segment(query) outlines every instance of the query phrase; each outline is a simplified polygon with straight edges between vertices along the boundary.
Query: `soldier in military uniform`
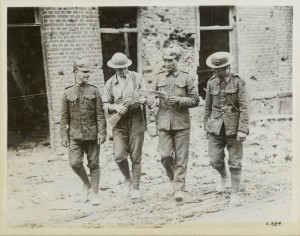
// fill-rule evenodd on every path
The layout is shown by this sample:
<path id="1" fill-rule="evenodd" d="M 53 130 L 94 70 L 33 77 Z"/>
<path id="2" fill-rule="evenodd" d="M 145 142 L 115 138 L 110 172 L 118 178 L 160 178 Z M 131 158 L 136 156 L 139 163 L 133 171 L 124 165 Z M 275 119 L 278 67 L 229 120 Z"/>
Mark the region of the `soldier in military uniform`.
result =
<path id="1" fill-rule="evenodd" d="M 128 68 L 133 62 L 125 55 L 119 52 L 114 54 L 107 64 L 111 68 L 115 69 L 116 73 L 106 82 L 104 90 L 103 101 L 104 111 L 110 114 L 117 113 L 122 114 L 121 118 L 112 130 L 113 134 L 113 146 L 114 158 L 119 168 L 125 179 L 126 195 L 130 192 L 130 197 L 135 201 L 140 198 L 140 193 L 139 189 L 140 183 L 142 164 L 141 166 L 142 151 L 145 129 L 145 118 L 142 107 L 146 100 L 135 100 L 127 106 L 125 106 L 125 102 L 131 99 L 135 88 L 146 89 L 146 84 L 141 74 L 128 70 Z M 132 179 L 130 172 L 128 159 L 128 155 L 130 156 L 132 167 Z"/>
<path id="2" fill-rule="evenodd" d="M 90 76 L 90 71 L 87 60 L 79 58 L 74 64 L 73 69 L 75 80 L 75 84 L 69 87 L 65 88 L 63 95 L 61 109 L 61 137 L 62 143 L 65 147 L 69 147 L 69 164 L 82 181 L 84 186 L 84 202 L 91 200 L 92 204 L 96 205 L 100 204 L 100 200 L 98 194 L 100 175 L 99 161 L 100 145 L 106 141 L 106 122 L 102 102 L 99 91 L 97 87 L 88 83 L 88 80 Z M 90 174 L 91 182 L 89 179 L 83 164 L 84 153 L 87 154 L 88 167 L 90 170 Z"/>
<path id="3" fill-rule="evenodd" d="M 248 132 L 249 114 L 249 99 L 245 81 L 236 74 L 230 72 L 230 65 L 234 59 L 233 55 L 227 52 L 217 52 L 207 57 L 206 64 L 212 69 L 214 74 L 208 82 L 207 87 L 205 105 L 204 124 L 204 128 L 206 136 L 209 140 L 209 153 L 211 166 L 220 173 L 220 177 L 216 184 L 216 190 L 220 192 L 224 191 L 228 177 L 224 161 L 225 156 L 224 149 L 226 146 L 229 154 L 228 166 L 230 171 L 232 191 L 229 202 L 233 205 L 241 205 L 241 200 L 238 194 L 239 190 L 242 166 L 241 161 L 243 154 L 243 146 L 242 142 L 245 141 Z"/>
<path id="4" fill-rule="evenodd" d="M 156 79 L 155 90 L 168 93 L 168 99 L 162 100 L 160 101 L 156 118 L 156 123 L 159 135 L 158 151 L 161 156 L 161 162 L 164 167 L 169 178 L 169 190 L 171 189 L 173 195 L 175 189 L 175 193 L 174 197 L 176 201 L 184 201 L 185 182 L 187 171 L 187 166 L 189 150 L 190 126 L 189 108 L 196 107 L 199 103 L 199 97 L 193 80 L 187 72 L 183 71 L 178 68 L 178 63 L 180 52 L 173 48 L 165 50 L 163 57 L 165 70 L 156 75 Z M 151 101 L 147 101 L 150 107 L 152 105 Z"/>

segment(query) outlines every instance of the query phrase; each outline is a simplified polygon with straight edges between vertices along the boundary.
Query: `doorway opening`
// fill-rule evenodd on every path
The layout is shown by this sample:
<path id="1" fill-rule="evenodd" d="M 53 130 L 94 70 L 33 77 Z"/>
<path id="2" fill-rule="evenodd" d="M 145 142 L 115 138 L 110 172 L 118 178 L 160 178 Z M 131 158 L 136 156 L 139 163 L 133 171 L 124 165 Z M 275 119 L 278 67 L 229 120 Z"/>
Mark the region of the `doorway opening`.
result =
<path id="1" fill-rule="evenodd" d="M 200 13 L 199 21 L 200 26 L 199 28 L 200 32 L 199 55 L 199 67 L 197 68 L 198 80 L 198 87 L 199 95 L 205 100 L 207 83 L 213 74 L 211 70 L 206 64 L 206 60 L 208 56 L 215 52 L 220 51 L 225 51 L 230 52 L 230 32 L 233 28 L 230 21 L 230 6 L 206 6 L 204 7 L 199 7 L 199 15 Z"/>
<path id="2" fill-rule="evenodd" d="M 115 74 L 115 70 L 107 66 L 107 63 L 115 53 L 120 52 L 124 53 L 131 61 L 132 59 L 132 64 L 129 68 L 129 70 L 137 71 L 138 64 L 137 61 L 137 13 L 138 7 L 99 7 L 99 18 L 100 24 L 101 38 L 103 61 L 103 68 L 104 78 L 105 82 L 112 76 Z"/>
<path id="3" fill-rule="evenodd" d="M 8 8 L 7 17 L 8 21 L 7 36 L 7 87 L 8 121 L 7 125 L 8 137 L 8 147 L 13 146 L 17 146 L 25 142 L 48 141 L 49 131 L 49 127 L 48 108 L 43 59 L 43 54 L 41 40 L 40 24 L 38 18 L 39 13 L 38 9 L 32 8 Z"/>

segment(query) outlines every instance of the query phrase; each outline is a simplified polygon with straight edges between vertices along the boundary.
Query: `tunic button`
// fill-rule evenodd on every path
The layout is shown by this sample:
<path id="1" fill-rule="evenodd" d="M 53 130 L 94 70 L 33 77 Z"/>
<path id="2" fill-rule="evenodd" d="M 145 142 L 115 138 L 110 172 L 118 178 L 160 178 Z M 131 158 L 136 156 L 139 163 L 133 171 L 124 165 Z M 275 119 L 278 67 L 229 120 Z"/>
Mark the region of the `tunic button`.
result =
<path id="1" fill-rule="evenodd" d="M 172 108 L 171 106 L 170 109 Z"/>

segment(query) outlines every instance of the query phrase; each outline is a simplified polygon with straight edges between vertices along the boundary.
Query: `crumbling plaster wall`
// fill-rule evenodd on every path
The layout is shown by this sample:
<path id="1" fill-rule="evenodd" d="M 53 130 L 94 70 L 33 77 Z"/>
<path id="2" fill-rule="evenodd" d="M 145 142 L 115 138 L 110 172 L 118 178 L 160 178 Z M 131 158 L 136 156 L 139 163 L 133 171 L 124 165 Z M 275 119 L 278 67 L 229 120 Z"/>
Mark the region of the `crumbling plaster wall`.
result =
<path id="1" fill-rule="evenodd" d="M 42 9 L 42 38 L 44 46 L 46 63 L 48 98 L 49 103 L 50 139 L 51 145 L 54 150 L 60 146 L 60 117 L 61 101 L 64 88 L 74 83 L 73 65 L 78 56 L 89 59 L 92 72 L 90 82 L 102 89 L 104 84 L 102 65 L 102 58 L 98 8 L 71 7 L 73 8 L 46 8 Z"/>
<path id="2" fill-rule="evenodd" d="M 190 73 L 193 78 L 197 79 L 196 71 L 198 63 L 198 57 L 196 54 L 195 46 L 196 38 L 196 13 L 197 15 L 196 7 L 140 7 L 138 15 L 139 19 L 138 24 L 138 28 L 141 33 L 141 43 L 142 72 L 148 83 L 151 84 L 156 74 L 163 69 L 163 62 L 162 57 L 164 48 L 175 47 L 181 49 L 181 56 L 179 63 L 180 68 Z"/>
<path id="3" fill-rule="evenodd" d="M 292 23 L 293 11 L 292 7 L 284 6 L 274 6 L 270 7 L 237 7 L 237 16 L 239 66 L 239 72 L 246 80 L 248 85 L 250 96 L 252 100 L 252 112 L 255 114 L 265 115 L 288 114 L 292 114 Z"/>

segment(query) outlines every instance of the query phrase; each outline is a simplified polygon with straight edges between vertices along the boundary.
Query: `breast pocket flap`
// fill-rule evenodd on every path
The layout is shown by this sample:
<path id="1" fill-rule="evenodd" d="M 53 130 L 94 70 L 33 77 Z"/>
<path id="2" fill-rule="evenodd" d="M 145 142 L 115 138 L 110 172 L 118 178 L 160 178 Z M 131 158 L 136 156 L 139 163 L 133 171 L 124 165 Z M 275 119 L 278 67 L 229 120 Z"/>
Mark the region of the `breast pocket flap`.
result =
<path id="1" fill-rule="evenodd" d="M 218 95 L 219 94 L 219 90 L 213 90 L 209 92 L 211 93 L 210 94 L 214 95 Z"/>
<path id="2" fill-rule="evenodd" d="M 160 81 L 157 83 L 157 87 L 163 87 L 167 85 L 167 81 Z"/>
<path id="3" fill-rule="evenodd" d="M 176 81 L 175 83 L 177 86 L 182 88 L 186 86 L 187 85 L 185 81 Z"/>
<path id="4" fill-rule="evenodd" d="M 85 98 L 89 99 L 92 100 L 90 99 L 95 99 L 96 96 L 92 94 L 93 95 L 85 95 Z"/>
<path id="5" fill-rule="evenodd" d="M 76 100 L 77 100 L 77 95 L 73 94 L 69 94 L 68 96 L 67 94 L 67 99 L 72 102 Z"/>

